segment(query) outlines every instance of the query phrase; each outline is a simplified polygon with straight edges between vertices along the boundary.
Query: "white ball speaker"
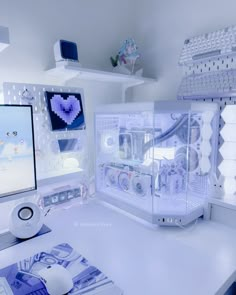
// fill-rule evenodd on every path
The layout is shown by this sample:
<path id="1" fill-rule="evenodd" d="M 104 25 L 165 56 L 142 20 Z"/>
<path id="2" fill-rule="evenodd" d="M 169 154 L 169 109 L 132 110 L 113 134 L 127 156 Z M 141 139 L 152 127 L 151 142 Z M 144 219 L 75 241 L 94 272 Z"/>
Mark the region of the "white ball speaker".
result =
<path id="1" fill-rule="evenodd" d="M 26 202 L 20 204 L 15 207 L 11 213 L 9 225 L 9 229 L 12 234 L 16 237 L 22 239 L 26 239 L 30 238 L 34 236 L 39 232 L 43 225 L 43 213 L 41 209 L 35 204 L 30 202 Z"/>

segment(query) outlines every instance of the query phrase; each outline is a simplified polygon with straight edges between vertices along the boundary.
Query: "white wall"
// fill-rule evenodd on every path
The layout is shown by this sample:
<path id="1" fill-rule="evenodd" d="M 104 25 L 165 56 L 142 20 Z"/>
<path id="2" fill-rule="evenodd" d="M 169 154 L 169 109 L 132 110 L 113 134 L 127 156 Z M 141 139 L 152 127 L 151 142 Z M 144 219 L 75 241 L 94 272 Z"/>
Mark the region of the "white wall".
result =
<path id="1" fill-rule="evenodd" d="M 183 44 L 184 40 L 192 36 L 216 30 L 236 23 L 235 13 L 236 9 L 236 1 L 234 0 L 175 0 L 143 0 L 138 2 L 135 28 L 136 28 L 135 38 L 139 45 L 143 60 L 145 72 L 145 76 L 158 77 L 158 83 L 149 88 L 145 87 L 137 87 L 133 94 L 136 100 L 175 99 L 177 90 L 181 79 L 181 72 L 178 68 L 177 64 Z"/>
<path id="2" fill-rule="evenodd" d="M 34 0 L 0 0 L 0 25 L 9 27 L 10 33 L 10 46 L 0 54 L 0 88 L 3 81 L 16 82 L 61 85 L 61 82 L 47 76 L 44 71 L 49 68 L 54 67 L 53 46 L 57 39 L 62 39 L 74 41 L 78 43 L 79 58 L 83 66 L 96 69 L 111 70 L 110 60 L 109 62 L 110 55 L 115 55 L 123 40 L 133 34 L 134 22 L 130 22 L 130 18 L 132 6 L 127 5 L 127 0 L 120 0 L 119 3 L 115 0 L 42 0 L 38 1 Z M 76 79 L 67 83 L 71 86 L 83 87 L 85 95 L 85 103 L 89 144 L 90 171 L 93 171 L 94 142 L 93 129 L 93 111 L 97 104 L 112 102 L 119 102 L 121 99 L 121 86 L 112 84 L 87 82 Z M 0 204 L 0 230 L 6 227 L 8 220 L 8 215 L 13 203 Z M 130 3 L 135 0 L 129 0 Z"/>
<path id="3" fill-rule="evenodd" d="M 116 54 L 123 40 L 129 36 L 133 36 L 134 24 L 134 18 L 131 19 L 132 11 L 132 5 L 128 5 L 126 0 L 120 0 L 118 4 L 116 0 L 42 0 L 38 1 L 26 0 L 0 0 L 0 25 L 9 27 L 10 35 L 10 46 L 0 54 L 0 85 L 5 81 L 23 82 L 30 83 L 61 84 L 61 82 L 47 76 L 44 71 L 47 69 L 55 66 L 53 51 L 53 46 L 57 39 L 71 40 L 78 43 L 79 58 L 83 66 L 94 69 L 111 70 L 110 56 Z M 121 88 L 117 85 L 106 83 L 81 82 L 78 78 L 68 83 L 71 86 L 79 86 L 84 88 L 88 125 L 91 139 L 93 136 L 93 117 L 92 113 L 96 105 L 100 103 L 111 102 L 117 102 L 121 100 Z M 129 4 L 135 0 L 129 0 Z"/>
<path id="4" fill-rule="evenodd" d="M 77 42 L 81 63 L 86 67 L 101 69 L 110 69 L 110 65 L 109 58 L 111 54 L 115 54 L 123 39 L 132 34 L 133 28 L 130 18 L 131 6 L 127 5 L 127 1 L 123 0 L 118 1 L 114 0 L 48 0 L 33 1 L 31 0 L 0 0 L 0 25 L 8 26 L 10 30 L 10 38 L 11 46 L 0 54 L 0 82 L 8 80 L 18 81 L 23 79 L 29 81 L 35 81 L 42 78 L 43 71 L 49 67 L 53 67 L 53 45 L 57 39 L 62 39 L 71 40 Z"/>

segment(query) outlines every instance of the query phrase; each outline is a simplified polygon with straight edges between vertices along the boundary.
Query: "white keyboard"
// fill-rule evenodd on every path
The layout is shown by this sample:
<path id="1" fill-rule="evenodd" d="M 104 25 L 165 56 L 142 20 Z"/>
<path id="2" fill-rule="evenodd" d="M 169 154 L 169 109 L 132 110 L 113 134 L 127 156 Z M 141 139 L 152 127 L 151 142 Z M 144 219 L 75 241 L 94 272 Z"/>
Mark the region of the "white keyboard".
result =
<path id="1" fill-rule="evenodd" d="M 213 32 L 201 35 L 185 40 L 179 62 L 180 65 L 185 65 L 191 63 L 197 62 L 206 58 L 218 57 L 223 55 L 227 55 L 231 53 L 236 53 L 236 26 L 232 26 Z"/>
<path id="2" fill-rule="evenodd" d="M 231 96 L 236 93 L 236 69 L 231 69 L 229 70 L 222 70 L 211 72 L 204 73 L 200 74 L 194 74 L 184 77 L 181 82 L 178 92 L 178 98 L 191 97 L 207 98 L 211 97 L 213 98 L 225 96 Z"/>

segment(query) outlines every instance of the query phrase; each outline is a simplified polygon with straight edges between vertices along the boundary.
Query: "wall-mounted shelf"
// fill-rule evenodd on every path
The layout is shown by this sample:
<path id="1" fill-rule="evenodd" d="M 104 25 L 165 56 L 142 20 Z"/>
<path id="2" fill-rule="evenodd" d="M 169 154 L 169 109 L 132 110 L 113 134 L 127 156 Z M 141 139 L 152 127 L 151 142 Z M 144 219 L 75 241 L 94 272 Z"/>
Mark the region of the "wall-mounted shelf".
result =
<path id="1" fill-rule="evenodd" d="M 49 70 L 46 71 L 47 74 L 64 80 L 64 82 L 77 77 L 82 80 L 99 81 L 103 82 L 107 82 L 120 83 L 125 85 L 128 87 L 130 87 L 146 83 L 154 83 L 158 80 L 147 78 L 131 75 L 122 74 L 110 72 L 96 70 L 84 68 L 77 66 L 65 65 L 61 65 L 63 66 L 58 66 Z"/>

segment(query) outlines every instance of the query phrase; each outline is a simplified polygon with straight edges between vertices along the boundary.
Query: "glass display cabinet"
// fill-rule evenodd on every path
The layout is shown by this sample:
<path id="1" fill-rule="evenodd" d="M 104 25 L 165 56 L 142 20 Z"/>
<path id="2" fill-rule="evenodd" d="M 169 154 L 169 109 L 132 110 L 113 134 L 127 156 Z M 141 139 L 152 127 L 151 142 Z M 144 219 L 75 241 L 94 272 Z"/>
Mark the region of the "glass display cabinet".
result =
<path id="1" fill-rule="evenodd" d="M 97 110 L 95 116 L 96 162 L 96 190 L 98 197 L 107 202 L 154 224 L 178 226 L 186 225 L 204 214 L 204 208 L 207 198 L 210 184 L 209 180 L 211 175 L 216 173 L 217 138 L 218 120 L 218 106 L 214 104 L 193 102 L 169 101 L 156 101 L 158 102 L 142 103 L 114 104 L 100 106 Z"/>

